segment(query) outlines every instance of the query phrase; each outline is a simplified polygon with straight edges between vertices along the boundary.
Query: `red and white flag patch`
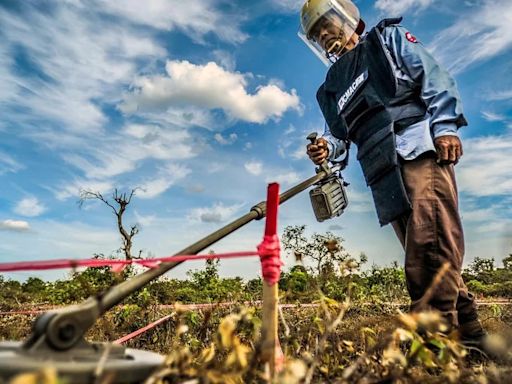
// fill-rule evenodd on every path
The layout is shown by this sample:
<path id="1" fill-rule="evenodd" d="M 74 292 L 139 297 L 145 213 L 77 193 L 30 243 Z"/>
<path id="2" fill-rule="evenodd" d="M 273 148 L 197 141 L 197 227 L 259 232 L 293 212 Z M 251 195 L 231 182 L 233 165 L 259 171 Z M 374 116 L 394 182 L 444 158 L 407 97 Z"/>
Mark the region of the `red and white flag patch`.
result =
<path id="1" fill-rule="evenodd" d="M 410 32 L 406 32 L 405 36 L 408 41 L 414 43 L 418 43 L 418 41 L 415 36 L 413 36 Z"/>

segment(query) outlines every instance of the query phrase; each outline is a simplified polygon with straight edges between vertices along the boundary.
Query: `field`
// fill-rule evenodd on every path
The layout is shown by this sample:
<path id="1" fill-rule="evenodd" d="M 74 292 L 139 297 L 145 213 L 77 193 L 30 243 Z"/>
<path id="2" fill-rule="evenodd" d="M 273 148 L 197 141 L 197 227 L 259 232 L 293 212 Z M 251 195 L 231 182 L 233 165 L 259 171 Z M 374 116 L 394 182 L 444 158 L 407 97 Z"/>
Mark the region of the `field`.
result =
<path id="1" fill-rule="evenodd" d="M 478 295 L 480 317 L 489 334 L 488 357 L 473 348 L 465 348 L 458 341 L 457 332 L 448 330 L 439 315 L 433 312 L 407 314 L 408 302 L 403 269 L 397 265 L 363 268 L 366 256 L 352 257 L 343 250 L 342 240 L 330 234 L 316 235 L 302 243 L 296 240 L 303 234 L 300 227 L 288 229 L 283 238 L 284 248 L 297 258 L 297 265 L 282 274 L 278 284 L 281 307 L 279 311 L 279 339 L 284 358 L 278 361 L 279 371 L 275 383 L 508 383 L 512 374 L 512 307 L 511 302 L 512 256 L 505 258 L 502 267 L 496 267 L 494 260 L 477 259 L 464 271 L 464 277 L 473 291 Z M 86 336 L 90 340 L 111 342 L 165 316 L 170 316 L 166 322 L 127 342 L 126 346 L 154 351 L 167 356 L 165 365 L 147 383 L 269 383 L 268 371 L 262 362 L 264 348 L 260 339 L 262 324 L 261 316 L 262 282 L 260 278 L 247 281 L 237 278 L 221 278 L 218 273 L 218 261 L 209 260 L 203 270 L 190 271 L 188 280 L 161 279 L 133 294 L 99 320 Z M 35 314 L 26 314 L 26 310 L 45 309 L 79 302 L 106 289 L 134 273 L 130 270 L 116 276 L 105 268 L 89 268 L 82 272 L 72 272 L 68 279 L 48 282 L 33 277 L 23 282 L 0 278 L 0 340 L 21 340 L 28 336 Z M 44 376 L 23 377 L 14 384 L 56 383 L 50 371 Z M 194 303 L 211 303 L 204 307 L 193 309 L 186 305 Z"/>
<path id="2" fill-rule="evenodd" d="M 399 314 L 400 308 L 387 306 L 354 304 L 345 312 L 344 305 L 324 299 L 317 307 L 284 307 L 281 312 L 280 343 L 287 360 L 277 382 L 288 383 L 416 383 L 506 383 L 512 372 L 504 363 L 496 365 L 479 355 L 465 356 L 465 350 L 455 342 L 455 335 L 442 335 L 439 331 L 439 320 L 433 313 L 415 318 Z M 88 339 L 112 341 L 166 315 L 172 314 L 169 321 L 128 342 L 127 346 L 155 351 L 168 356 L 164 376 L 169 383 L 223 383 L 264 382 L 264 374 L 258 356 L 258 333 L 261 323 L 258 308 L 233 306 L 196 310 L 166 309 L 156 306 L 145 310 L 135 305 L 128 305 L 114 310 L 98 322 L 88 335 Z M 512 306 L 500 304 L 481 305 L 481 316 L 487 329 L 502 335 L 512 335 Z M 5 339 L 22 339 L 29 334 L 33 316 L 21 315 L 3 315 L 0 324 L 0 338 Z"/>

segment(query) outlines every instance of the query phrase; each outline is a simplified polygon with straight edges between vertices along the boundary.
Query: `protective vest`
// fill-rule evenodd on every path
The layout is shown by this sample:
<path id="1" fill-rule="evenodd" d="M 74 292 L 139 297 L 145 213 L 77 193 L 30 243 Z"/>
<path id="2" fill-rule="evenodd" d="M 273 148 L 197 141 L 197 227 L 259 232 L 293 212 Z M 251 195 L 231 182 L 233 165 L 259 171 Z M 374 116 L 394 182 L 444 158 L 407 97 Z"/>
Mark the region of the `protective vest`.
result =
<path id="1" fill-rule="evenodd" d="M 330 67 L 325 80 L 317 92 L 317 99 L 325 119 L 333 136 L 339 139 L 354 142 L 358 149 L 358 158 L 367 184 L 371 189 L 380 225 L 385 225 L 411 210 L 411 204 L 402 179 L 396 146 L 394 133 L 414 123 L 425 119 L 426 107 L 420 96 L 421 85 L 412 89 L 402 80 L 395 77 L 390 61 L 389 53 L 385 48 L 380 34 L 385 27 L 401 22 L 400 18 L 383 20 L 364 37 L 355 48 L 345 53 Z"/>

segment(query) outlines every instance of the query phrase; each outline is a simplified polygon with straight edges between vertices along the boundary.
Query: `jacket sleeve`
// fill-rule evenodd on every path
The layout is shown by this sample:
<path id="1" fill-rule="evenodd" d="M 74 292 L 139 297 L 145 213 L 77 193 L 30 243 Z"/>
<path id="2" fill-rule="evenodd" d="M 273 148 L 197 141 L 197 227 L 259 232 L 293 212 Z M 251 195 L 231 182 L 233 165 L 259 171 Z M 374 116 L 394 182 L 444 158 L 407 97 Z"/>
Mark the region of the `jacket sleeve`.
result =
<path id="1" fill-rule="evenodd" d="M 445 135 L 456 135 L 459 127 L 467 125 L 467 121 L 463 115 L 462 102 L 454 79 L 433 57 L 421 43 L 403 27 L 395 25 L 385 28 L 383 35 L 385 44 L 388 48 L 399 70 L 406 74 L 416 86 L 421 85 L 421 97 L 427 107 L 430 118 L 430 125 L 434 138 Z"/>
<path id="2" fill-rule="evenodd" d="M 330 161 L 334 161 L 338 158 L 345 153 L 346 145 L 342 140 L 338 139 L 332 135 L 329 128 L 327 123 L 325 123 L 324 130 L 322 136 L 327 142 L 329 152 L 328 159 Z"/>

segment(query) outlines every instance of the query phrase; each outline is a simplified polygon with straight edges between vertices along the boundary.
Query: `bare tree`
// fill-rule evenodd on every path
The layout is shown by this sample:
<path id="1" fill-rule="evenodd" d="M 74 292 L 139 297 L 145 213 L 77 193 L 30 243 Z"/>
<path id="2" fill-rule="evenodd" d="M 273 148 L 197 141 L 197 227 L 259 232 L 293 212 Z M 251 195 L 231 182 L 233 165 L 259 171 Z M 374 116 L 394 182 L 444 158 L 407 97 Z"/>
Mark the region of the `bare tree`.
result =
<path id="1" fill-rule="evenodd" d="M 129 229 L 126 229 L 123 220 L 123 216 L 134 195 L 138 188 L 132 189 L 130 193 L 120 193 L 116 188 L 112 195 L 112 201 L 105 198 L 101 193 L 88 190 L 81 190 L 80 195 L 79 206 L 82 207 L 86 200 L 92 200 L 96 199 L 99 200 L 111 208 L 115 215 L 117 220 L 117 226 L 121 236 L 123 244 L 120 249 L 123 253 L 126 260 L 130 260 L 134 258 L 132 254 L 133 237 L 139 233 L 139 228 L 137 224 L 132 225 Z M 137 257 L 140 257 L 140 251 Z"/>

